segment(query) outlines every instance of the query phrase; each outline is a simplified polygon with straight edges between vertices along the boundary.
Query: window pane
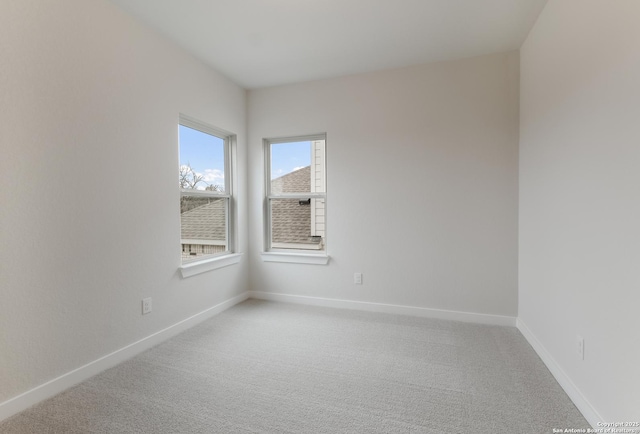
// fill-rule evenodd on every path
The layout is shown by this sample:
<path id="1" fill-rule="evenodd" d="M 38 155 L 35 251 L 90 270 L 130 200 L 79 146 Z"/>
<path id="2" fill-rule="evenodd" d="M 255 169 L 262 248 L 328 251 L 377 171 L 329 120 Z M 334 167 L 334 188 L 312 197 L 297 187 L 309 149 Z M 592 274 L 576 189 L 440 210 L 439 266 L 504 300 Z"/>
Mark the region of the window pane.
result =
<path id="1" fill-rule="evenodd" d="M 270 199 L 271 225 L 271 247 L 276 248 L 319 250 L 324 250 L 324 199 L 294 198 L 285 199 Z"/>
<path id="2" fill-rule="evenodd" d="M 225 178 L 225 170 L 224 139 L 184 126 L 180 125 L 179 129 L 180 151 L 180 163 L 179 180 L 181 189 L 209 190 L 222 192 L 226 191 Z"/>
<path id="3" fill-rule="evenodd" d="M 182 260 L 197 259 L 201 256 L 228 251 L 227 244 L 227 229 L 228 198 L 218 198 L 191 196 L 183 196 L 180 203 L 181 211 L 181 232 Z"/>
<path id="4" fill-rule="evenodd" d="M 320 193 L 325 192 L 325 144 L 324 140 L 284 143 L 271 143 L 270 156 L 271 194 L 276 195 L 284 193 L 304 193 L 313 192 Z"/>

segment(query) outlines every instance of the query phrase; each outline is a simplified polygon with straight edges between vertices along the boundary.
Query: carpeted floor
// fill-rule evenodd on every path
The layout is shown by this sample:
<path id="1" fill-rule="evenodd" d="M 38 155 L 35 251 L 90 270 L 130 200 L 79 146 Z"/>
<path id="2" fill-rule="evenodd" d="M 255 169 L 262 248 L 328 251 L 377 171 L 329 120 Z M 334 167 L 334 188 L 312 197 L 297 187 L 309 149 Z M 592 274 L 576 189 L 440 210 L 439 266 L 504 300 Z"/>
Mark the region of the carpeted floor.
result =
<path id="1" fill-rule="evenodd" d="M 590 427 L 516 328 L 489 326 L 402 316 L 248 300 L 156 347 L 69 390 L 1 423 L 0 433 L 312 433 L 551 433 L 553 428 L 585 428 Z"/>

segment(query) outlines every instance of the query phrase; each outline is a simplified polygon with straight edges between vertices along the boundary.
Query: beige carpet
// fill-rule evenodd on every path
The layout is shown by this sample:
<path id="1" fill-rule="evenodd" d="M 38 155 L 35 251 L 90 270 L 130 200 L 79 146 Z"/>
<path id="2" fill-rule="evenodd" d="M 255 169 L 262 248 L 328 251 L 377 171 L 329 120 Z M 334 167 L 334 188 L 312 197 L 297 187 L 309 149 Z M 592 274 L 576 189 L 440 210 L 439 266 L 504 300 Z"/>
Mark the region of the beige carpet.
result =
<path id="1" fill-rule="evenodd" d="M 551 433 L 553 428 L 585 428 L 589 426 L 516 328 L 467 324 L 457 322 L 248 300 L 150 350 L 0 424 L 0 433 L 436 433 Z"/>

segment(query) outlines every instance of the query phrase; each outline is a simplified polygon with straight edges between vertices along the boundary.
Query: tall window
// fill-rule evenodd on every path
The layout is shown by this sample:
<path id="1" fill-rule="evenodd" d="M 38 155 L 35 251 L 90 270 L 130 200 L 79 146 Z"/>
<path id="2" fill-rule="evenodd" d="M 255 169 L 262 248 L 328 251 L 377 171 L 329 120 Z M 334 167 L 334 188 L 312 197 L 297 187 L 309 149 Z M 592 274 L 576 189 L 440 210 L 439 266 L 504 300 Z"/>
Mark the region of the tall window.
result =
<path id="1" fill-rule="evenodd" d="M 180 163 L 179 170 L 181 229 L 181 249 L 183 262 L 231 252 L 230 228 L 231 200 L 231 169 L 230 142 L 234 136 L 185 116 L 181 116 L 179 128 L 180 151 L 179 156 Z"/>
<path id="2" fill-rule="evenodd" d="M 318 135 L 265 140 L 265 154 L 267 178 L 266 193 L 266 238 L 267 250 L 274 251 L 282 250 L 287 251 L 324 252 L 326 244 L 326 177 L 325 162 L 326 158 L 325 135 Z"/>

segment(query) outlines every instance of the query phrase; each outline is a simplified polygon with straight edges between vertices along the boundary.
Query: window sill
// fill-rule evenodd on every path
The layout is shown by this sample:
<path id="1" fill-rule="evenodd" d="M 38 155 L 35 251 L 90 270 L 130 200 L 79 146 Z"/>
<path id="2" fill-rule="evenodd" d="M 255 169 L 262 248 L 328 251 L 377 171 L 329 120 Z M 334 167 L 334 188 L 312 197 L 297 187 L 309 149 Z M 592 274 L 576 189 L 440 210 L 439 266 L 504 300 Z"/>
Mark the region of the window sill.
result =
<path id="1" fill-rule="evenodd" d="M 320 265 L 324 265 L 328 264 L 330 258 L 328 255 L 295 253 L 267 252 L 263 252 L 261 255 L 263 262 L 271 262 L 294 263 L 305 264 Z"/>
<path id="2" fill-rule="evenodd" d="M 235 253 L 217 257 L 210 258 L 185 264 L 179 267 L 180 272 L 183 278 L 189 277 L 206 272 L 232 265 L 240 262 L 242 255 L 241 253 Z"/>

